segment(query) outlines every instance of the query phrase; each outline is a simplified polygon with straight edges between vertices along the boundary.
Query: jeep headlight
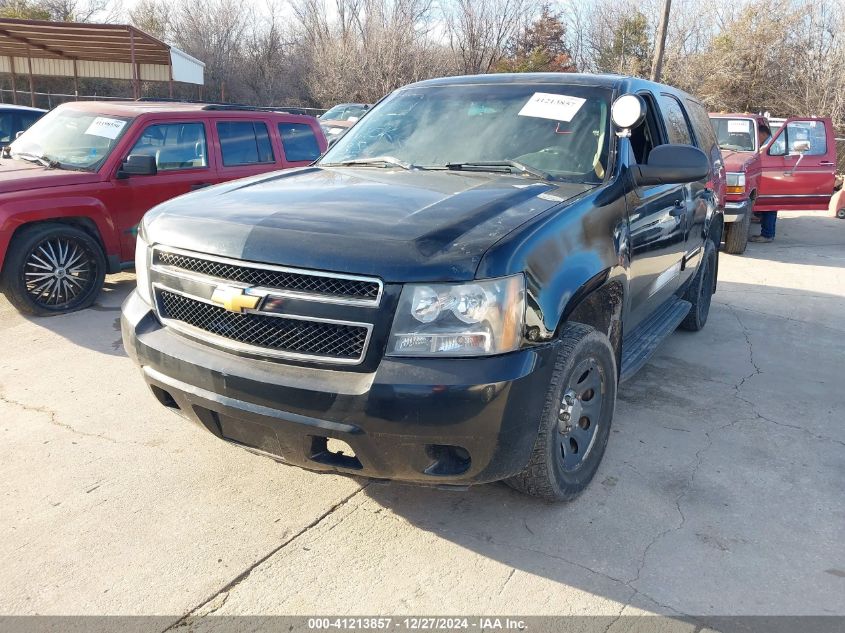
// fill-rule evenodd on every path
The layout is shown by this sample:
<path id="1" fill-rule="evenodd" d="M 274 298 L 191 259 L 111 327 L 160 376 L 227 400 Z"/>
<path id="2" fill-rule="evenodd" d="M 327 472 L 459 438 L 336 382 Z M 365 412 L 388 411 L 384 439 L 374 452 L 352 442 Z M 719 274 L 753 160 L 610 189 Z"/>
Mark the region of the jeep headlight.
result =
<path id="1" fill-rule="evenodd" d="M 746 178 L 745 173 L 739 172 L 728 172 L 726 175 L 726 192 L 730 194 L 741 194 L 745 192 L 746 182 Z"/>
<path id="2" fill-rule="evenodd" d="M 149 248 L 142 231 L 139 230 L 136 240 L 135 259 L 135 267 L 138 295 L 147 303 L 152 305 L 149 274 Z"/>
<path id="3" fill-rule="evenodd" d="M 522 336 L 524 317 L 524 276 L 520 274 L 509 277 L 457 284 L 407 284 L 402 290 L 388 345 L 387 354 L 393 356 L 478 356 L 498 354 L 513 351 L 519 347 Z"/>

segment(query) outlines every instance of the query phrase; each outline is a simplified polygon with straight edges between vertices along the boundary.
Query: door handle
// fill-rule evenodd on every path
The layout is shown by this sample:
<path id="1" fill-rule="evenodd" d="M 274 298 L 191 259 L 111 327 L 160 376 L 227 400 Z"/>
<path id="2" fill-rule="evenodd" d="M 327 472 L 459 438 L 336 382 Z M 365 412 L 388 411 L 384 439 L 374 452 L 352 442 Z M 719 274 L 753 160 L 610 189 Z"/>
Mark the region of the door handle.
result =
<path id="1" fill-rule="evenodd" d="M 669 212 L 672 217 L 677 217 L 683 214 L 686 209 L 684 203 L 680 200 L 675 200 L 673 207 Z"/>
<path id="2" fill-rule="evenodd" d="M 190 190 L 193 191 L 201 189 L 207 187 L 211 185 L 211 183 L 195 183 L 190 186 Z"/>
<path id="3" fill-rule="evenodd" d="M 835 164 L 834 162 L 830 161 L 820 161 L 819 165 L 822 166 L 834 166 Z"/>

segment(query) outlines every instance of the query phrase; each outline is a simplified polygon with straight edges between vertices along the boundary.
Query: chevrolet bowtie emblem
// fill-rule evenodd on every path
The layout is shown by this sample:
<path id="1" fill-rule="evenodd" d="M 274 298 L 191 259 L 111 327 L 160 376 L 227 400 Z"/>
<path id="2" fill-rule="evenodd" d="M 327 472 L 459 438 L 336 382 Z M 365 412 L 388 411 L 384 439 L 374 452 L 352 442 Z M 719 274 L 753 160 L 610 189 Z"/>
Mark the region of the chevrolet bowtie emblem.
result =
<path id="1" fill-rule="evenodd" d="M 241 313 L 246 309 L 255 309 L 259 304 L 261 297 L 246 294 L 245 290 L 240 288 L 229 286 L 218 286 L 214 291 L 212 295 L 211 300 L 228 311 L 237 313 Z"/>

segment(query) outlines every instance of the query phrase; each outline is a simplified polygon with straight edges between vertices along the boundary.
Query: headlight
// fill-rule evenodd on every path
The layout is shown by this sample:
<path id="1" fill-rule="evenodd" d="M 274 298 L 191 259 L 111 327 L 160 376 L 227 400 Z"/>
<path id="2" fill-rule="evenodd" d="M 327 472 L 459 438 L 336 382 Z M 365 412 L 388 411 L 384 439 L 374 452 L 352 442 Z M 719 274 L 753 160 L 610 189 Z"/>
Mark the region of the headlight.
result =
<path id="1" fill-rule="evenodd" d="M 135 261 L 135 267 L 138 293 L 143 300 L 152 306 L 150 289 L 149 270 L 149 248 L 140 230 L 136 240 Z"/>
<path id="2" fill-rule="evenodd" d="M 746 180 L 745 173 L 739 172 L 728 172 L 726 175 L 726 192 L 733 194 L 741 194 L 745 192 Z"/>
<path id="3" fill-rule="evenodd" d="M 513 351 L 519 347 L 522 336 L 524 317 L 524 277 L 520 274 L 504 278 L 459 284 L 406 284 L 402 291 L 389 340 L 387 354 L 394 356 L 477 356 L 497 354 Z"/>

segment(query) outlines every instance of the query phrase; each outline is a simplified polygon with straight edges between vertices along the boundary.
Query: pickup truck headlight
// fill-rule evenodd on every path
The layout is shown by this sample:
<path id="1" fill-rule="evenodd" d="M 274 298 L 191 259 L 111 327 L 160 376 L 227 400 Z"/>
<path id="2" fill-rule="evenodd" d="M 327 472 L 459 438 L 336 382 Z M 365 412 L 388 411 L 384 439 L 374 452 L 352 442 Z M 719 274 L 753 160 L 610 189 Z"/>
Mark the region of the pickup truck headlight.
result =
<path id="1" fill-rule="evenodd" d="M 741 194 L 745 193 L 746 181 L 745 173 L 739 172 L 728 172 L 726 175 L 726 193 L 733 194 Z"/>
<path id="2" fill-rule="evenodd" d="M 136 240 L 135 264 L 137 287 L 139 296 L 147 303 L 152 305 L 149 274 L 149 247 L 143 235 L 140 231 Z"/>
<path id="3" fill-rule="evenodd" d="M 509 277 L 458 284 L 407 284 L 402 290 L 388 345 L 387 354 L 393 356 L 480 356 L 498 354 L 513 351 L 519 347 L 522 336 L 524 317 L 524 276 L 520 274 Z"/>

